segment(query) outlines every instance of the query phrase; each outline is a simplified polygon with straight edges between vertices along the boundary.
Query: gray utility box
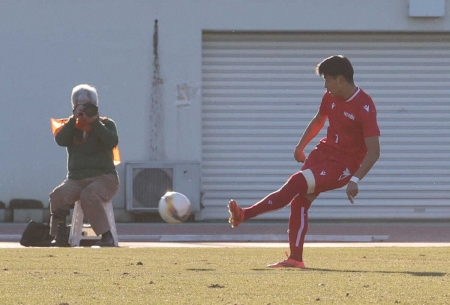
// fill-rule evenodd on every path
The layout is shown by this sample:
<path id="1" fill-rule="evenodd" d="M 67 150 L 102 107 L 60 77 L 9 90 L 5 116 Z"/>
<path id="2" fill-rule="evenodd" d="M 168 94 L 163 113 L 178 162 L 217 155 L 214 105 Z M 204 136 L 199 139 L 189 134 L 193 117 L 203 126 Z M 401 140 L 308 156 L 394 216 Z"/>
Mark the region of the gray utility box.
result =
<path id="1" fill-rule="evenodd" d="M 126 163 L 126 210 L 132 212 L 157 212 L 160 198 L 168 191 L 173 191 L 181 193 L 188 197 L 191 203 L 192 211 L 198 218 L 201 209 L 200 196 L 200 189 L 201 173 L 200 164 L 195 162 L 175 162 L 151 161 L 149 162 L 135 162 Z"/>

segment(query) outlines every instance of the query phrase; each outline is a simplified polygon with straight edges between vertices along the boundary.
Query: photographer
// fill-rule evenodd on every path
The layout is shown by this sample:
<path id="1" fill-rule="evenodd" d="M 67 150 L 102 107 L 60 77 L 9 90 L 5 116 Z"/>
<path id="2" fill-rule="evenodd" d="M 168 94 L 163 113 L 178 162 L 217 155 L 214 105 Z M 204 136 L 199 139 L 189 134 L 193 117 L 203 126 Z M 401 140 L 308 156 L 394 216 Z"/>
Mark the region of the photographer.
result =
<path id="1" fill-rule="evenodd" d="M 61 128 L 55 132 L 55 141 L 59 145 L 67 148 L 67 165 L 68 171 L 66 179 L 50 193 L 51 228 L 50 233 L 55 239 L 52 244 L 59 247 L 68 246 L 66 220 L 71 205 L 78 200 L 84 213 L 96 234 L 102 236 L 97 245 L 102 246 L 114 246 L 114 240 L 110 228 L 104 204 L 112 199 L 119 189 L 119 182 L 113 159 L 113 149 L 118 145 L 118 137 L 115 123 L 111 119 L 99 117 L 98 108 L 98 94 L 94 87 L 83 84 L 73 88 L 71 97 L 73 113 Z"/>

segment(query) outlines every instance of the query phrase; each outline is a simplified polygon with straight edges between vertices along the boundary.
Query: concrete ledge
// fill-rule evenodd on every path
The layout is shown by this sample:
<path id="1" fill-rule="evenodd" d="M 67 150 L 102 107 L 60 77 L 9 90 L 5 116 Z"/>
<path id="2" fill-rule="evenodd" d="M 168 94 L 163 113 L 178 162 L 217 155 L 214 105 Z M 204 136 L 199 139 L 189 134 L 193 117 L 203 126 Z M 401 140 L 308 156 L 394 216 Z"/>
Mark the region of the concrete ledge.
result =
<path id="1" fill-rule="evenodd" d="M 177 235 L 119 235 L 119 241 L 148 241 L 171 242 L 288 242 L 288 238 L 286 234 L 280 235 L 252 234 L 230 235 L 188 235 L 181 234 Z M 304 241 L 311 242 L 379 242 L 388 240 L 389 236 L 385 235 L 376 236 L 364 235 L 307 235 Z"/>
<path id="2" fill-rule="evenodd" d="M 13 222 L 18 223 L 25 223 L 31 220 L 38 222 L 43 222 L 43 205 L 41 201 L 32 199 L 12 199 L 10 202 L 9 208 L 12 212 L 12 218 Z"/>
<path id="3" fill-rule="evenodd" d="M 43 210 L 41 209 L 14 209 L 13 212 L 13 222 L 16 223 L 27 223 L 31 220 L 33 220 L 37 222 L 42 222 L 43 220 Z"/>
<path id="4" fill-rule="evenodd" d="M 137 242 L 284 242 L 288 242 L 287 235 L 266 235 L 262 234 L 246 235 L 184 235 L 180 234 L 178 235 L 118 235 L 119 242 L 128 242 L 132 241 Z M 380 242 L 388 240 L 389 236 L 382 236 L 356 235 L 352 236 L 348 235 L 312 235 L 310 236 L 306 236 L 305 242 Z M 19 241 L 22 235 L 6 234 L 4 235 L 0 235 L 0 240 L 7 241 Z M 95 236 L 83 236 L 83 239 L 93 239 L 98 240 L 99 238 Z"/>

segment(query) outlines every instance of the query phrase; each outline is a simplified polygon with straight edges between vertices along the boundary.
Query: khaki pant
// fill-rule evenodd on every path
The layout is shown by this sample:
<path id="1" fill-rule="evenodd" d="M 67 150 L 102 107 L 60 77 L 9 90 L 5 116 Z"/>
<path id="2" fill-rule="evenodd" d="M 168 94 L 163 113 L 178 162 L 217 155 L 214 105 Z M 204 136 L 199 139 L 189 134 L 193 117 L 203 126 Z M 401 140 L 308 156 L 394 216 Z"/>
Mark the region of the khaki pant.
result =
<path id="1" fill-rule="evenodd" d="M 107 232 L 110 228 L 104 204 L 110 201 L 119 189 L 119 183 L 117 175 L 109 174 L 80 180 L 76 180 L 66 179 L 50 193 L 50 212 L 52 213 L 58 210 L 69 210 L 69 206 L 79 200 L 84 214 L 88 220 L 96 234 L 99 235 Z M 49 234 L 56 236 L 58 225 L 52 215 L 50 222 L 51 229 Z"/>

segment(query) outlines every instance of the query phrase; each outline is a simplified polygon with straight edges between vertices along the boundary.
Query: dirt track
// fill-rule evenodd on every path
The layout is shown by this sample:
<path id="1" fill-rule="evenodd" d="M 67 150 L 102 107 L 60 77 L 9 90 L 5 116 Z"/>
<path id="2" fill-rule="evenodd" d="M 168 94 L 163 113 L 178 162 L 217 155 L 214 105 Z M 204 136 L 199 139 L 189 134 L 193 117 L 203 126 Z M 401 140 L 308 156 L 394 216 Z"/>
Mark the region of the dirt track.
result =
<path id="1" fill-rule="evenodd" d="M 197 246 L 213 247 L 218 246 L 252 246 L 287 247 L 287 222 L 267 222 L 261 221 L 245 223 L 233 230 L 226 222 L 208 222 L 186 223 L 178 225 L 171 225 L 164 223 L 123 223 L 117 224 L 120 245 L 133 247 L 148 246 L 146 247 L 165 246 Z M 385 246 L 392 245 L 443 246 L 450 246 L 450 225 L 445 222 L 398 222 L 394 223 L 380 222 L 372 222 L 368 223 L 360 222 L 349 223 L 335 222 L 312 222 L 309 226 L 306 242 L 306 247 L 335 246 Z M 26 224 L 2 223 L 0 227 L 0 247 L 11 247 L 19 241 Z"/>

